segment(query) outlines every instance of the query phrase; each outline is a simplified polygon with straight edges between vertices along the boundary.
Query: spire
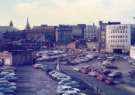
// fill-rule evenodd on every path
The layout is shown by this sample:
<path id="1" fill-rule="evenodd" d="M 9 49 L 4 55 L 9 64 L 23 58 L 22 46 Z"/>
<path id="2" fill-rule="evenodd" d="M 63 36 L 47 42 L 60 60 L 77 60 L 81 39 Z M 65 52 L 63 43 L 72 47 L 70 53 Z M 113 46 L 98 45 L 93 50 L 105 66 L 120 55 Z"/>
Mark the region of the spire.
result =
<path id="1" fill-rule="evenodd" d="M 12 19 L 9 24 L 10 27 L 13 27 L 13 24 Z"/>
<path id="2" fill-rule="evenodd" d="M 26 29 L 30 29 L 30 24 L 29 23 L 28 16 L 27 18 Z"/>

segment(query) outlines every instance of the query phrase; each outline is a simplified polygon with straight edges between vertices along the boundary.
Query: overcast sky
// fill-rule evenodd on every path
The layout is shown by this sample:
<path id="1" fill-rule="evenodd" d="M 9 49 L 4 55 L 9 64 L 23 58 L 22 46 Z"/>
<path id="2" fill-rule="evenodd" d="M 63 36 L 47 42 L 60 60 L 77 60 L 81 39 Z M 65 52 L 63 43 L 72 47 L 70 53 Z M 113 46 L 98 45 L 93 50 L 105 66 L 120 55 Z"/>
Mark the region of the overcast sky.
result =
<path id="1" fill-rule="evenodd" d="M 135 0 L 0 0 L 0 25 L 8 25 L 10 20 L 13 20 L 15 26 L 19 28 L 25 28 L 26 18 L 29 17 L 29 19 L 31 26 L 35 25 L 46 24 L 52 25 L 61 24 L 72 24 L 83 23 L 90 24 L 94 22 L 96 23 L 100 20 L 109 21 L 107 20 L 116 21 L 121 21 L 124 23 L 131 23 L 135 22 L 135 20 L 131 19 L 135 16 Z"/>

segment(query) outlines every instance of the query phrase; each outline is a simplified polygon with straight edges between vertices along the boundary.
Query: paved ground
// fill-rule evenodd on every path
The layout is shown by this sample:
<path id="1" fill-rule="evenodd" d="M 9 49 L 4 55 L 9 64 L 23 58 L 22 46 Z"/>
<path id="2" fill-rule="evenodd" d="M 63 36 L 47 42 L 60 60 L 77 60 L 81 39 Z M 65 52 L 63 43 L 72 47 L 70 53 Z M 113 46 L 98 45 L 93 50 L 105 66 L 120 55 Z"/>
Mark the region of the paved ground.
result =
<path id="1" fill-rule="evenodd" d="M 20 66 L 22 67 L 17 67 L 17 77 L 19 78 L 17 82 L 17 90 L 15 94 L 16 95 L 56 95 L 55 89 L 56 90 L 57 83 L 51 79 L 49 77 L 44 71 L 37 70 L 35 69 L 31 66 L 22 66 L 24 67 Z"/>

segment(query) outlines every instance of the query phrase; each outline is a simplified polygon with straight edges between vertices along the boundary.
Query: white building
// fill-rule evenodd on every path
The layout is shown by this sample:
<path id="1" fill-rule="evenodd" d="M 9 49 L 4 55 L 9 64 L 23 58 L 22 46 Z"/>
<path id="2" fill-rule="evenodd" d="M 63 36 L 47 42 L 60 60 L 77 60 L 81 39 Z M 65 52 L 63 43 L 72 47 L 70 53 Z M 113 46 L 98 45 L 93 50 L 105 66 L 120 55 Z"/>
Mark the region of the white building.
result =
<path id="1" fill-rule="evenodd" d="M 131 46 L 130 49 L 130 57 L 134 59 L 135 59 L 135 46 Z"/>
<path id="2" fill-rule="evenodd" d="M 84 33 L 84 38 L 87 40 L 92 41 L 96 41 L 97 37 L 97 27 L 94 25 L 87 25 Z"/>
<path id="3" fill-rule="evenodd" d="M 133 25 L 127 24 L 122 24 L 118 25 L 108 25 L 106 29 L 106 51 L 110 53 L 114 53 L 112 52 L 119 53 L 125 53 L 129 52 L 131 43 L 131 26 Z"/>

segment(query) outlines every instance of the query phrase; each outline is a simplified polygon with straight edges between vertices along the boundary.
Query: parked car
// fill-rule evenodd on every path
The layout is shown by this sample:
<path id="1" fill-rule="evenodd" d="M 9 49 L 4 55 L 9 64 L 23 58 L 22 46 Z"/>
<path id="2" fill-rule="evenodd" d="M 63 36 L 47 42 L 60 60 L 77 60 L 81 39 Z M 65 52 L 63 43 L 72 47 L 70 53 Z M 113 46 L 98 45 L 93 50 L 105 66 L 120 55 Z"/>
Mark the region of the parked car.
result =
<path id="1" fill-rule="evenodd" d="M 17 77 L 15 76 L 7 75 L 2 78 L 4 78 L 9 81 L 16 81 L 17 79 Z"/>
<path id="2" fill-rule="evenodd" d="M 107 76 L 107 75 L 111 73 L 111 70 L 105 70 L 104 69 L 103 74 Z"/>
<path id="3" fill-rule="evenodd" d="M 81 70 L 79 68 L 75 67 L 74 66 L 73 70 L 79 72 Z"/>
<path id="4" fill-rule="evenodd" d="M 97 75 L 97 72 L 96 71 L 92 71 L 87 74 L 94 77 L 98 76 Z"/>
<path id="5" fill-rule="evenodd" d="M 96 79 L 102 81 L 103 81 L 107 78 L 105 77 L 107 76 L 101 74 L 97 75 Z"/>
<path id="6" fill-rule="evenodd" d="M 121 78 L 122 77 L 122 73 L 120 72 L 113 72 L 108 75 L 108 76 L 114 78 Z"/>
<path id="7" fill-rule="evenodd" d="M 44 65 L 40 64 L 35 64 L 32 66 L 36 69 L 38 69 L 45 70 L 45 69 Z"/>
<path id="8" fill-rule="evenodd" d="M 129 74 L 131 78 L 135 78 L 135 70 L 131 70 L 130 72 L 129 70 Z"/>
<path id="9" fill-rule="evenodd" d="M 71 80 L 63 80 L 65 81 L 61 81 L 57 84 L 61 85 L 65 85 L 70 86 L 74 88 L 80 88 L 80 86 L 79 82 Z"/>
<path id="10" fill-rule="evenodd" d="M 104 66 L 107 68 L 110 69 L 118 69 L 118 67 L 114 65 L 109 64 Z"/>
<path id="11" fill-rule="evenodd" d="M 73 94 L 74 95 L 74 93 L 79 93 L 81 91 L 79 89 L 70 87 L 70 86 L 59 85 L 56 92 L 60 94 L 64 94 L 71 95 Z"/>
<path id="12" fill-rule="evenodd" d="M 54 79 L 59 80 L 57 81 L 63 80 L 67 80 L 71 79 L 71 77 L 66 75 L 67 74 L 64 74 L 60 72 L 54 70 L 54 71 L 49 72 L 49 75 Z"/>
<path id="13" fill-rule="evenodd" d="M 113 79 L 111 78 L 106 78 L 105 81 L 106 84 L 110 85 L 114 84 Z"/>

